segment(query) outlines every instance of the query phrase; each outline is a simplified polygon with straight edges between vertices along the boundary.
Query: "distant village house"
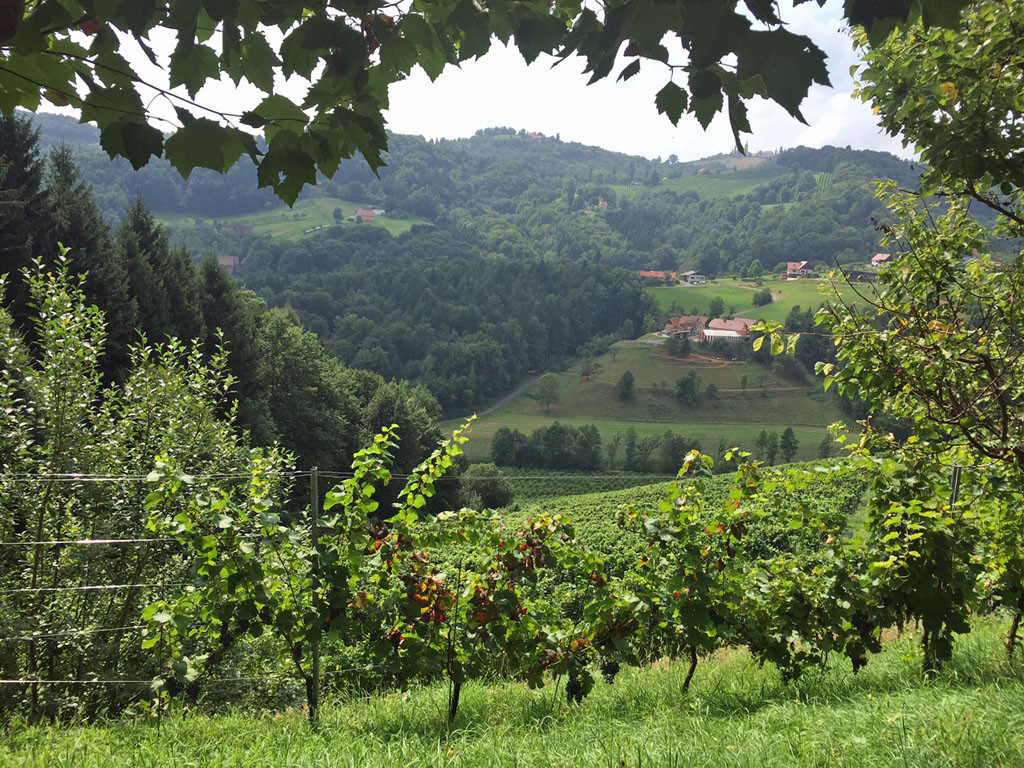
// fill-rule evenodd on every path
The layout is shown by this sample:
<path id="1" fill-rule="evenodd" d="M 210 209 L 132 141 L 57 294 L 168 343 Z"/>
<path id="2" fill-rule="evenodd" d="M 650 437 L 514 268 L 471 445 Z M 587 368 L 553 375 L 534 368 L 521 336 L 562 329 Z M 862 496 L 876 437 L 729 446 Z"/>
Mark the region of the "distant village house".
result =
<path id="1" fill-rule="evenodd" d="M 888 263 L 892 255 L 888 253 L 877 253 L 871 260 L 871 265 L 877 268 L 882 266 Z"/>
<path id="2" fill-rule="evenodd" d="M 642 278 L 660 280 L 665 280 L 667 275 L 672 280 L 677 280 L 677 273 L 672 272 L 641 270 L 638 274 Z"/>
<path id="3" fill-rule="evenodd" d="M 707 280 L 706 276 L 693 270 L 680 273 L 680 279 L 691 285 L 698 285 L 705 284 Z"/>
<path id="4" fill-rule="evenodd" d="M 354 220 L 357 222 L 373 222 L 376 216 L 375 211 L 371 209 L 361 208 L 354 213 Z"/>
<path id="5" fill-rule="evenodd" d="M 707 324 L 710 318 L 705 316 L 680 316 L 682 317 L 671 318 L 663 330 L 663 334 L 670 337 L 679 338 L 687 338 L 699 336 Z"/>
<path id="6" fill-rule="evenodd" d="M 218 264 L 230 274 L 232 274 L 235 268 L 239 263 L 239 259 L 237 256 L 220 254 L 222 255 L 218 255 Z"/>
<path id="7" fill-rule="evenodd" d="M 786 278 L 791 279 L 796 279 L 802 276 L 814 275 L 814 270 L 809 265 L 808 261 L 800 261 L 798 262 L 787 262 Z"/>

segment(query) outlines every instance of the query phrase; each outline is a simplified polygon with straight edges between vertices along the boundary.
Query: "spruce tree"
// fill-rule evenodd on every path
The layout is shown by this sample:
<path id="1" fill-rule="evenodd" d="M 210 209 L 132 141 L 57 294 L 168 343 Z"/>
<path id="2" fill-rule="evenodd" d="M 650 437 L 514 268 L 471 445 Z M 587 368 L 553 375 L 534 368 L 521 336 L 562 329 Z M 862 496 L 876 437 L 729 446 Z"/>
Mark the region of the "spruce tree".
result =
<path id="1" fill-rule="evenodd" d="M 19 324 L 23 324 L 29 312 L 27 288 L 20 279 L 21 271 L 30 265 L 33 259 L 42 257 L 51 258 L 56 252 L 51 230 L 51 221 L 43 181 L 44 168 L 38 144 L 39 134 L 28 118 L 19 116 L 8 117 L 0 116 L 0 274 L 12 275 L 12 283 L 8 288 L 6 298 L 13 317 Z"/>
<path id="2" fill-rule="evenodd" d="M 70 250 L 72 271 L 86 276 L 85 292 L 89 301 L 96 304 L 105 313 L 107 334 L 105 355 L 102 364 L 105 376 L 118 378 L 128 367 L 128 347 L 136 338 L 137 300 L 129 293 L 128 277 L 121 250 L 114 248 L 110 228 L 103 219 L 95 203 L 91 185 L 82 179 L 79 168 L 70 149 L 65 144 L 50 150 L 46 165 L 46 191 L 53 222 L 53 238 Z"/>

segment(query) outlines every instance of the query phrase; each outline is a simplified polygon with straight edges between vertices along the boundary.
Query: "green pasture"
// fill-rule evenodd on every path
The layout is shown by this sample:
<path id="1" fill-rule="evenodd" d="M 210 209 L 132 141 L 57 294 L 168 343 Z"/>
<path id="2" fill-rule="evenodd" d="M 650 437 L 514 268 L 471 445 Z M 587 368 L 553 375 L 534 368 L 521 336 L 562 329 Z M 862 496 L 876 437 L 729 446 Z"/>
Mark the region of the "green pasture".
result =
<path id="1" fill-rule="evenodd" d="M 1007 659 L 1000 637 L 1009 620 L 975 621 L 972 633 L 958 639 L 954 658 L 930 680 L 921 675 L 919 639 L 912 631 L 896 637 L 856 675 L 839 659 L 788 684 L 771 665 L 759 669 L 745 650 L 727 650 L 699 665 L 689 693 L 681 693 L 686 664 L 659 662 L 643 669 L 624 668 L 611 685 L 600 679 L 581 705 L 566 705 L 563 684 L 531 690 L 521 683 L 466 683 L 454 727 L 444 724 L 447 690 L 444 683 L 357 699 L 328 694 L 319 730 L 313 733 L 301 711 L 168 714 L 159 721 L 149 716 L 88 724 L 9 726 L 0 739 L 0 763 L 7 768 L 183 768 L 191 765 L 206 768 L 395 768 L 686 768 L 693 765 L 721 768 L 1010 768 L 1024 763 L 1024 662 Z"/>
<path id="2" fill-rule="evenodd" d="M 202 220 L 208 225 L 216 221 L 224 224 L 241 223 L 250 225 L 256 234 L 267 235 L 276 239 L 295 240 L 312 233 L 307 230 L 325 226 L 368 226 L 381 227 L 396 236 L 408 231 L 413 225 L 426 222 L 422 220 L 397 218 L 389 216 L 377 217 L 374 222 L 356 224 L 344 221 L 344 217 L 351 216 L 359 209 L 370 205 L 331 198 L 313 198 L 298 201 L 292 209 L 282 205 L 266 211 L 227 217 L 216 217 Z M 193 228 L 197 217 L 191 215 L 156 213 L 157 218 L 169 228 Z M 343 219 L 340 223 L 334 219 L 334 208 L 341 208 Z"/>
<path id="3" fill-rule="evenodd" d="M 669 312 L 674 302 L 686 311 L 682 314 L 698 314 L 705 315 L 709 314 L 711 302 L 717 297 L 722 297 L 727 313 L 730 308 L 738 311 L 752 306 L 754 293 L 761 289 L 752 283 L 739 282 L 734 280 L 724 279 L 710 281 L 703 285 L 656 286 L 648 289 L 662 311 Z"/>
<path id="4" fill-rule="evenodd" d="M 819 291 L 828 285 L 828 280 L 802 278 L 794 281 L 774 280 L 764 280 L 763 285 L 771 290 L 775 299 L 772 304 L 758 307 L 752 306 L 753 294 L 762 288 L 754 283 L 729 280 L 710 281 L 702 286 L 660 286 L 648 289 L 662 311 L 669 312 L 674 304 L 684 310 L 684 314 L 693 314 L 694 309 L 698 310 L 697 314 L 707 314 L 714 298 L 722 297 L 727 313 L 731 307 L 736 315 L 753 319 L 783 322 L 793 307 L 798 304 L 803 311 L 809 308 L 817 309 L 826 299 Z M 840 292 L 845 301 L 855 304 L 859 299 L 854 289 L 844 286 Z"/>
<path id="5" fill-rule="evenodd" d="M 620 197 L 632 198 L 661 190 L 671 190 L 678 193 L 695 192 L 703 198 L 726 198 L 748 193 L 763 184 L 787 173 L 786 169 L 776 165 L 762 163 L 752 167 L 700 175 L 688 175 L 663 181 L 656 187 L 624 185 L 616 185 L 612 187 Z"/>

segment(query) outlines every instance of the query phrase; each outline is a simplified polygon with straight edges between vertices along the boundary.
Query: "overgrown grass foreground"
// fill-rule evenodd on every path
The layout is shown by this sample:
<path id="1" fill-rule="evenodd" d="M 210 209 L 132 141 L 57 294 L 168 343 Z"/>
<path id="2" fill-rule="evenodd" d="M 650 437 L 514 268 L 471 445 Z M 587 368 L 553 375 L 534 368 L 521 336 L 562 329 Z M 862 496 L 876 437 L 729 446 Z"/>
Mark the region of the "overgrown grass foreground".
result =
<path id="1" fill-rule="evenodd" d="M 70 727 L 12 726 L 0 739 L 0 764 L 8 768 L 89 768 L 166 766 L 245 767 L 383 766 L 631 766 L 710 766 L 764 768 L 769 766 L 1006 767 L 1024 765 L 1024 659 L 1007 660 L 999 635 L 1006 622 L 984 621 L 960 641 L 953 661 L 930 682 L 922 678 L 916 637 L 897 638 L 856 677 L 842 664 L 807 674 L 795 684 L 783 685 L 775 669 L 757 669 L 745 652 L 733 651 L 699 668 L 689 695 L 680 695 L 685 666 L 656 664 L 652 669 L 622 671 L 612 686 L 600 682 L 581 706 L 566 706 L 562 686 L 532 691 L 518 684 L 468 685 L 454 730 L 446 733 L 444 685 L 359 700 L 330 702 L 324 709 L 320 732 L 312 733 L 302 713 L 165 716 L 161 722 L 116 722 Z"/>

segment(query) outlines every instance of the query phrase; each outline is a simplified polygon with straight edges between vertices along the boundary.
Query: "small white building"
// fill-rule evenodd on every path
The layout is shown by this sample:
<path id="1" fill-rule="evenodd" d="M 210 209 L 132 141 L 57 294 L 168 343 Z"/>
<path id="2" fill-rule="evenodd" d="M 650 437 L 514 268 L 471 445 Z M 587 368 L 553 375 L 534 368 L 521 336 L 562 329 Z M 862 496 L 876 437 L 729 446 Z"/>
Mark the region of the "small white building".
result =
<path id="1" fill-rule="evenodd" d="M 722 340 L 728 343 L 734 343 L 745 340 L 749 338 L 749 334 L 745 334 L 735 330 L 706 328 L 701 332 L 701 339 L 709 342 L 717 340 Z"/>
<path id="2" fill-rule="evenodd" d="M 705 284 L 707 280 L 706 276 L 700 274 L 693 270 L 692 270 L 679 274 L 679 278 L 690 285 L 700 285 Z"/>

